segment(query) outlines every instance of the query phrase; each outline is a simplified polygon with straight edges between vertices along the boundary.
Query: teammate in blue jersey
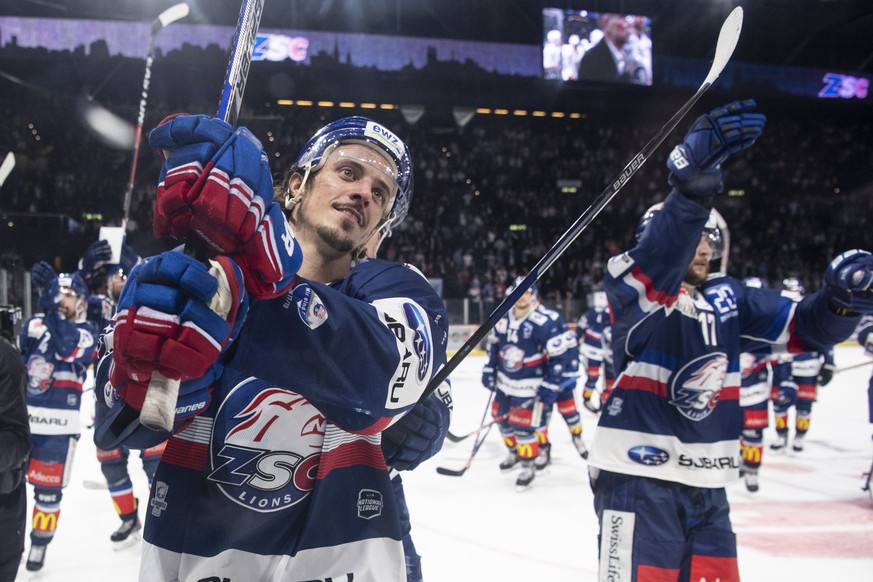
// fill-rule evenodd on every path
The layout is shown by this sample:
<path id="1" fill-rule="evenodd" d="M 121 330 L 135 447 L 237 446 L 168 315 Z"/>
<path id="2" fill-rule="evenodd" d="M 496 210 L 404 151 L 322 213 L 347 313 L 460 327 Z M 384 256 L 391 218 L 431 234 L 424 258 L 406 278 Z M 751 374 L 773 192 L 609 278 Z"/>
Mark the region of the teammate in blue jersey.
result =
<path id="1" fill-rule="evenodd" d="M 47 545 L 52 541 L 58 522 L 63 488 L 68 484 L 75 447 L 80 434 L 79 414 L 87 367 L 94 361 L 98 333 L 96 328 L 86 320 L 87 287 L 79 275 L 63 273 L 57 276 L 48 264 L 37 263 L 32 271 L 34 286 L 40 292 L 38 306 L 41 311 L 26 321 L 18 338 L 20 350 L 27 372 L 26 398 L 33 445 L 26 475 L 34 490 L 34 504 L 30 537 L 31 545 L 26 564 L 28 570 L 35 571 L 43 568 Z"/>
<path id="2" fill-rule="evenodd" d="M 496 393 L 492 403 L 492 415 L 496 418 L 509 414 L 498 424 L 504 443 L 508 450 L 507 456 L 500 464 L 500 470 L 508 470 L 520 464 L 522 470 L 515 483 L 522 490 L 528 489 L 534 479 L 541 447 L 545 450 L 538 468 L 544 468 L 549 462 L 551 445 L 548 440 L 546 429 L 551 408 L 557 402 L 567 423 L 578 452 L 585 458 L 589 454 L 581 438 L 582 426 L 572 391 L 578 375 L 578 345 L 574 335 L 567 327 L 559 313 L 540 304 L 537 297 L 537 288 L 533 284 L 518 300 L 508 314 L 497 323 L 489 334 L 487 341 L 488 361 L 483 368 L 482 384 Z M 522 279 L 518 278 L 507 290 L 507 295 L 512 293 Z"/>
<path id="3" fill-rule="evenodd" d="M 151 132 L 150 145 L 168 154 L 159 183 L 154 225 L 156 234 L 183 237 L 195 231 L 220 253 L 207 267 L 177 251 L 147 259 L 131 273 L 122 295 L 114 327 L 103 339 L 107 353 L 98 370 L 98 385 L 107 387 L 99 404 L 95 437 L 99 447 L 152 446 L 168 435 L 139 424 L 139 410 L 148 395 L 146 383 L 154 371 L 183 380 L 176 405 L 176 422 L 155 477 L 148 505 L 140 580 L 199 579 L 318 580 L 343 578 L 389 582 L 407 580 L 402 509 L 393 487 L 386 456 L 403 469 L 436 452 L 448 427 L 447 395 L 436 395 L 416 404 L 432 375 L 444 363 L 448 324 L 446 309 L 424 276 L 408 266 L 373 259 L 359 261 L 370 237 L 406 217 L 412 192 L 412 167 L 408 149 L 393 132 L 366 117 L 345 118 L 324 126 L 307 144 L 274 192 L 264 150 L 250 133 L 204 116 L 176 116 Z M 388 434 L 394 447 L 421 448 L 410 457 L 381 447 Z"/>
<path id="4" fill-rule="evenodd" d="M 774 423 L 778 439 L 769 446 L 774 450 L 780 450 L 787 446 L 789 429 L 788 418 L 790 409 L 795 408 L 795 432 L 792 444 L 793 451 L 800 452 L 804 449 L 804 440 L 810 426 L 813 404 L 817 399 L 818 386 L 826 386 L 831 380 L 835 369 L 833 348 L 822 352 L 810 351 L 784 355 L 774 367 L 773 384 L 776 395 L 774 402 Z M 802 298 L 806 292 L 803 284 L 795 277 L 787 277 L 782 284 L 783 294 L 796 299 Z"/>
<path id="5" fill-rule="evenodd" d="M 777 357 L 772 355 L 743 352 L 740 359 L 741 383 L 738 402 L 743 414 L 743 428 L 740 438 L 741 463 L 740 472 L 747 490 L 754 492 L 759 491 L 759 472 L 763 457 L 763 430 L 769 426 L 769 407 L 771 392 L 771 380 L 773 364 Z M 764 283 L 759 277 L 748 277 L 743 280 L 744 286 L 761 289 L 765 287 Z"/>
<path id="6" fill-rule="evenodd" d="M 117 302 L 129 272 L 142 259 L 129 245 L 123 244 L 119 263 L 112 263 L 112 250 L 108 241 L 101 239 L 88 246 L 79 262 L 78 274 L 88 287 L 86 319 L 101 332 L 110 325 L 115 312 Z M 133 485 L 127 467 L 130 450 L 123 446 L 107 451 L 96 447 L 96 453 L 115 510 L 121 521 L 119 527 L 109 535 L 114 544 L 125 544 L 136 539 L 135 535 L 141 528 L 137 509 L 138 501 L 134 494 Z M 165 443 L 161 443 L 140 452 L 143 468 L 150 486 Z M 54 276 L 54 271 L 48 263 L 41 262 L 39 272 L 46 276 Z"/>
<path id="7" fill-rule="evenodd" d="M 669 181 L 673 189 L 664 202 L 648 211 L 639 225 L 637 246 L 610 259 L 604 284 L 613 314 L 613 353 L 618 375 L 614 390 L 600 416 L 589 461 L 595 508 L 600 522 L 600 580 L 663 580 L 736 582 L 739 578 L 735 536 L 731 528 L 725 486 L 738 480 L 742 418 L 739 405 L 740 353 L 767 350 L 770 343 L 786 345 L 790 351 L 824 350 L 849 336 L 863 313 L 873 312 L 873 254 L 859 250 L 848 251 L 835 258 L 825 271 L 826 289 L 796 302 L 774 290 L 748 288 L 726 274 L 726 226 L 711 206 L 715 195 L 722 191 L 721 164 L 729 155 L 751 146 L 764 129 L 765 116 L 754 112 L 754 100 L 732 103 L 699 117 L 668 159 Z M 720 268 L 710 274 L 710 260 L 720 256 Z"/>
<path id="8" fill-rule="evenodd" d="M 607 299 L 605 291 L 594 291 L 592 295 L 592 306 L 582 315 L 577 323 L 576 334 L 580 349 L 581 363 L 584 363 L 587 377 L 583 391 L 583 404 L 590 412 L 599 413 L 612 390 L 615 377 L 610 344 L 611 336 L 611 325 Z M 600 392 L 597 387 L 600 377 L 603 377 L 603 388 Z"/>

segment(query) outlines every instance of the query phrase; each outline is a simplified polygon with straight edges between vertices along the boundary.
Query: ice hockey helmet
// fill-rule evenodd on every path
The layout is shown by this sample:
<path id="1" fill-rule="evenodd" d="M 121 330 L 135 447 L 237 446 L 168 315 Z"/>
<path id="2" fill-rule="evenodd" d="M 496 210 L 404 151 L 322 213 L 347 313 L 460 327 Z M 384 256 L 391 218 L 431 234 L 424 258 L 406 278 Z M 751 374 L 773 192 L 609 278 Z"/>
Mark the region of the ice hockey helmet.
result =
<path id="1" fill-rule="evenodd" d="M 512 294 L 525 279 L 525 277 L 519 276 L 507 287 L 505 296 L 508 296 Z M 539 296 L 537 287 L 535 281 L 528 289 L 527 291 L 532 293 L 535 297 Z"/>
<path id="2" fill-rule="evenodd" d="M 397 192 L 389 205 L 383 218 L 385 223 L 382 228 L 386 230 L 385 236 L 390 235 L 390 229 L 403 221 L 408 213 L 413 191 L 413 175 L 411 158 L 409 150 L 405 143 L 391 131 L 384 126 L 366 117 L 360 116 L 350 116 L 331 122 L 320 129 L 303 147 L 295 163 L 295 169 L 305 172 L 313 172 L 318 170 L 330 153 L 343 144 L 352 143 L 365 145 L 386 157 L 390 163 L 392 176 L 397 185 Z"/>

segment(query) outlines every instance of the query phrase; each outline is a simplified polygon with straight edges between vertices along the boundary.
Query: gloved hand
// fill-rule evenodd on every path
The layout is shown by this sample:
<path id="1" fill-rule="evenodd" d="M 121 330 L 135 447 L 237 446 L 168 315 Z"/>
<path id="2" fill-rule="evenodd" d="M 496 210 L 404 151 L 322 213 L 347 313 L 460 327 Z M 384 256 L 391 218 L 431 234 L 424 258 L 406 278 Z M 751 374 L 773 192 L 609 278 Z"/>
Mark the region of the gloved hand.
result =
<path id="1" fill-rule="evenodd" d="M 729 103 L 697 118 L 691 129 L 686 135 L 682 144 L 676 146 L 668 157 L 667 166 L 670 172 L 668 179 L 669 184 L 687 196 L 710 196 L 723 191 L 723 185 L 720 165 L 730 155 L 750 147 L 761 134 L 767 118 L 762 114 L 752 112 L 756 105 L 754 99 Z"/>
<path id="2" fill-rule="evenodd" d="M 834 374 L 835 368 L 834 364 L 828 363 L 824 363 L 821 367 L 819 373 L 817 377 L 817 384 L 821 386 L 825 386 L 830 383 L 833 378 Z"/>
<path id="3" fill-rule="evenodd" d="M 782 407 L 788 407 L 796 405 L 797 401 L 797 385 L 792 381 L 784 381 L 779 383 L 777 397 L 775 401 L 775 404 Z"/>
<path id="4" fill-rule="evenodd" d="M 836 257 L 829 265 L 825 274 L 825 281 L 829 302 L 837 313 L 849 315 L 860 314 L 873 314 L 873 256 L 869 251 L 854 249 L 845 252 Z"/>
<path id="5" fill-rule="evenodd" d="M 100 268 L 104 266 L 110 262 L 112 258 L 112 251 L 109 242 L 101 239 L 92 243 L 87 247 L 82 256 L 79 267 L 80 274 L 87 281 L 97 275 Z"/>
<path id="6" fill-rule="evenodd" d="M 398 470 L 412 470 L 438 452 L 442 446 L 450 423 L 450 413 L 445 403 L 435 394 L 431 394 L 423 403 L 418 403 L 397 422 L 382 432 L 382 449 L 386 462 L 389 466 Z"/>
<path id="7" fill-rule="evenodd" d="M 486 388 L 492 392 L 496 390 L 496 373 L 494 368 L 490 365 L 486 365 L 483 369 L 482 374 L 482 385 Z"/>
<path id="8" fill-rule="evenodd" d="M 243 269 L 247 290 L 256 298 L 271 298 L 280 295 L 290 287 L 302 261 L 302 252 L 287 224 L 279 204 L 273 202 L 273 182 L 266 154 L 258 140 L 244 127 L 233 130 L 230 125 L 221 120 L 204 116 L 179 115 L 168 118 L 152 131 L 149 137 L 150 146 L 160 150 L 165 158 L 159 181 L 153 228 L 158 237 L 171 236 L 182 239 L 195 231 L 214 251 L 229 256 Z"/>
<path id="9" fill-rule="evenodd" d="M 57 273 L 49 263 L 45 261 L 39 261 L 32 267 L 31 274 L 33 288 L 41 293 L 44 288 L 48 285 L 50 281 L 57 278 Z"/>
<path id="10" fill-rule="evenodd" d="M 544 382 L 544 383 L 537 387 L 537 396 L 542 404 L 547 407 L 553 405 L 556 401 L 560 393 L 560 387 L 556 390 L 553 384 Z"/>
<path id="11" fill-rule="evenodd" d="M 205 385 L 197 385 L 197 389 L 205 389 L 221 372 L 219 356 L 241 328 L 247 309 L 247 298 L 243 290 L 242 273 L 234 263 L 225 257 L 218 257 L 210 263 L 210 269 L 198 261 L 174 250 L 148 259 L 134 268 L 120 297 L 113 333 L 114 361 L 110 374 L 111 383 L 128 404 L 137 409 L 141 407 L 152 372 L 156 370 L 166 377 L 184 380 L 205 379 Z M 180 402 L 187 396 L 180 389 Z"/>
<path id="12" fill-rule="evenodd" d="M 49 313 L 57 310 L 61 303 L 62 297 L 57 276 L 53 277 L 55 278 L 49 280 L 42 288 L 43 289 L 38 299 L 38 308 L 45 313 Z"/>

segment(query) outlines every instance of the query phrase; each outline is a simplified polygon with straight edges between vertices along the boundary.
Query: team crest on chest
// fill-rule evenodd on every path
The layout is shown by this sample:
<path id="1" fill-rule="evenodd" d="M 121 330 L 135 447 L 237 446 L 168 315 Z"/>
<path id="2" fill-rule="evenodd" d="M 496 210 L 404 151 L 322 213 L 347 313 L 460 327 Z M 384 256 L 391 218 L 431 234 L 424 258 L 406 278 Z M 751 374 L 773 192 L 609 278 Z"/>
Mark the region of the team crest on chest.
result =
<path id="1" fill-rule="evenodd" d="M 275 387 L 261 380 L 249 379 L 236 386 L 223 402 L 216 416 L 210 443 L 210 473 L 208 477 L 227 497 L 240 505 L 258 512 L 278 511 L 294 505 L 310 494 L 316 476 L 324 437 L 325 419 L 307 400 L 297 393 Z"/>
<path id="2" fill-rule="evenodd" d="M 714 352 L 697 358 L 688 363 L 673 376 L 670 382 L 668 395 L 670 404 L 676 406 L 680 413 L 687 418 L 694 421 L 702 420 L 711 414 L 715 408 L 726 377 L 728 361 L 726 354 L 721 352 Z"/>

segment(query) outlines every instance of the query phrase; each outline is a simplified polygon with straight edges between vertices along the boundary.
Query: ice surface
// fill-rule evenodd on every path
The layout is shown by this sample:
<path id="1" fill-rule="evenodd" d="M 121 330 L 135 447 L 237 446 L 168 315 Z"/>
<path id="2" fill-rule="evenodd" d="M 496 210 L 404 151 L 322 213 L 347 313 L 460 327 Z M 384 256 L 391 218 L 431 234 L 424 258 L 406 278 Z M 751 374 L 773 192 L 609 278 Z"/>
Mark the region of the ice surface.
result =
<path id="1" fill-rule="evenodd" d="M 422 557 L 426 582 L 461 582 L 472 581 L 529 582 L 547 580 L 595 581 L 597 569 L 596 523 L 585 463 L 576 453 L 562 419 L 556 415 L 549 431 L 554 444 L 551 467 L 539 474 L 528 492 L 516 493 L 514 482 L 518 472 L 501 473 L 497 466 L 505 451 L 496 430 L 490 433 L 467 472 L 461 478 L 436 474 L 436 466 L 462 468 L 474 443 L 473 436 L 460 443 L 447 442 L 440 454 L 404 477 L 413 524 L 413 537 Z M 873 365 L 838 373 L 830 385 L 821 388 L 803 453 L 764 451 L 760 492 L 748 493 L 740 482 L 729 488 L 733 525 L 738 537 L 740 570 L 743 582 L 873 581 L 873 500 L 861 490 L 862 476 L 873 460 L 872 428 L 867 419 L 867 384 Z M 18 580 L 118 582 L 137 580 L 139 544 L 115 551 L 108 537 L 119 525 L 107 490 L 86 489 L 85 481 L 102 482 L 90 431 L 85 431 L 79 444 L 69 486 L 65 489 L 58 532 L 48 549 L 45 568 L 34 576 L 21 566 Z M 456 407 L 451 432 L 462 435 L 478 427 L 488 394 L 479 384 L 484 357 L 471 355 L 452 374 Z M 836 362 L 838 368 L 869 361 L 859 347 L 837 347 Z M 133 456 L 129 465 L 138 497 L 147 498 L 147 483 L 138 458 Z M 585 442 L 590 443 L 597 419 L 581 406 Z M 765 434 L 765 448 L 775 437 L 772 427 Z"/>

